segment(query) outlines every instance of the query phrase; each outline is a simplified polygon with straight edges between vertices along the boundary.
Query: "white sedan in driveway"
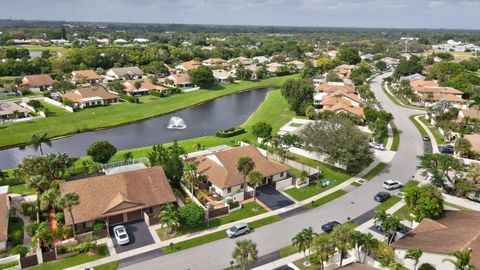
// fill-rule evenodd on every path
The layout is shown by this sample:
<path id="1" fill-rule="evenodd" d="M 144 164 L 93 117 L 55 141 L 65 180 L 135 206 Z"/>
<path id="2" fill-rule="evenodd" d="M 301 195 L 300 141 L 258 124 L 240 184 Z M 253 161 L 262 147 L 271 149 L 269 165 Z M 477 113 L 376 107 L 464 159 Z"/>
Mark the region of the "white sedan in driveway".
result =
<path id="1" fill-rule="evenodd" d="M 129 238 L 126 229 L 123 225 L 118 225 L 113 228 L 113 231 L 118 244 L 121 245 L 125 245 L 129 243 Z"/>
<path id="2" fill-rule="evenodd" d="M 395 189 L 400 188 L 404 185 L 400 182 L 395 180 L 387 180 L 383 183 L 383 187 L 388 190 L 392 190 Z"/>

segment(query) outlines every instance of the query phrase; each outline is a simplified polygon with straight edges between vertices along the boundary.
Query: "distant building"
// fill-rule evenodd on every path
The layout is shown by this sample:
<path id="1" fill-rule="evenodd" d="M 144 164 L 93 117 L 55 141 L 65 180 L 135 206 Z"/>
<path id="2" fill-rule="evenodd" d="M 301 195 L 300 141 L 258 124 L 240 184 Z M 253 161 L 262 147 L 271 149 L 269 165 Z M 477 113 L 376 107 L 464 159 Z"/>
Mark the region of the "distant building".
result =
<path id="1" fill-rule="evenodd" d="M 124 83 L 125 89 L 125 90 L 128 94 L 133 96 L 142 95 L 148 95 L 151 91 L 155 91 L 162 92 L 168 90 L 168 88 L 162 86 L 156 85 L 154 85 L 151 81 L 147 79 L 148 80 L 129 80 Z M 140 82 L 140 87 L 137 89 L 135 86 L 136 81 Z"/>
<path id="2" fill-rule="evenodd" d="M 187 71 L 198 68 L 198 67 L 202 65 L 202 63 L 194 60 L 192 60 L 190 61 L 184 62 L 179 65 L 176 66 L 176 69 L 179 70 L 183 71 Z"/>
<path id="3" fill-rule="evenodd" d="M 28 90 L 35 91 L 46 91 L 50 90 L 53 85 L 56 81 L 52 79 L 50 75 L 48 74 L 40 74 L 38 75 L 28 75 L 23 77 L 22 80 L 20 87 L 30 89 Z"/>
<path id="4" fill-rule="evenodd" d="M 409 76 L 404 76 L 400 77 L 399 82 L 404 81 L 424 81 L 426 77 L 418 73 L 414 73 L 416 74 L 407 75 Z"/>
<path id="5" fill-rule="evenodd" d="M 113 79 L 137 79 L 141 78 L 144 73 L 139 67 L 133 66 L 131 67 L 111 68 L 106 73 L 107 76 Z"/>
<path id="6" fill-rule="evenodd" d="M 1 102 L 0 100 L 0 120 L 6 120 L 22 118 L 28 117 L 28 115 L 30 111 L 27 109 L 13 102 Z"/>
<path id="7" fill-rule="evenodd" d="M 228 80 L 228 78 L 233 77 L 231 73 L 228 71 L 222 70 L 224 69 L 221 69 L 217 70 L 213 70 L 213 75 L 216 82 L 222 84 L 222 83 L 226 83 Z"/>
<path id="8" fill-rule="evenodd" d="M 62 98 L 66 99 L 74 103 L 74 106 L 81 109 L 88 107 L 100 106 L 105 105 L 110 105 L 108 104 L 119 102 L 119 96 L 108 91 L 100 86 L 98 87 L 81 88 L 66 93 L 62 95 Z"/>
<path id="9" fill-rule="evenodd" d="M 103 77 L 99 75 L 93 70 L 77 70 L 71 72 L 72 78 L 72 82 L 76 84 L 79 83 L 84 82 L 91 85 L 95 85 L 103 80 Z"/>
<path id="10" fill-rule="evenodd" d="M 189 87 L 193 86 L 189 75 L 187 74 L 189 73 L 179 73 L 175 74 L 172 74 L 167 77 L 159 80 L 162 82 L 173 87 L 181 87 L 181 88 L 185 87 Z"/>

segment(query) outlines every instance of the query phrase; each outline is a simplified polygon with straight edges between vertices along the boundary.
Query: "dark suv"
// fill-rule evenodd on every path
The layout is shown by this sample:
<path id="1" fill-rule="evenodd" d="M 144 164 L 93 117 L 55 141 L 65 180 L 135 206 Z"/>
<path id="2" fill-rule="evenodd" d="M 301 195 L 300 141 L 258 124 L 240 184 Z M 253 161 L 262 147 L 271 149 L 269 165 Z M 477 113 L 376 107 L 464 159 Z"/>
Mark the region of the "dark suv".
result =
<path id="1" fill-rule="evenodd" d="M 328 233 L 332 231 L 336 226 L 340 225 L 340 223 L 336 221 L 332 221 L 330 222 L 329 222 L 321 226 L 321 228 L 323 231 Z"/>
<path id="2" fill-rule="evenodd" d="M 378 202 L 383 202 L 387 200 L 391 197 L 390 193 L 386 192 L 382 192 L 384 191 L 378 193 L 374 196 L 374 200 Z"/>

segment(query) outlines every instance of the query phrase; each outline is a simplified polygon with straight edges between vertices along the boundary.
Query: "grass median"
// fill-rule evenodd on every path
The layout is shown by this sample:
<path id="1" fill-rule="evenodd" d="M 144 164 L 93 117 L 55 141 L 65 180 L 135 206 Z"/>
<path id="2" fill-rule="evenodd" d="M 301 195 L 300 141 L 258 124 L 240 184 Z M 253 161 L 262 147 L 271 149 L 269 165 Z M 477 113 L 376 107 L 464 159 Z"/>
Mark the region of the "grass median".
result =
<path id="1" fill-rule="evenodd" d="M 398 129 L 397 128 L 393 126 L 392 128 L 393 136 L 393 140 L 392 145 L 390 150 L 393 151 L 398 151 L 399 146 L 400 142 L 400 138 Z"/>
<path id="2" fill-rule="evenodd" d="M 305 205 L 304 207 L 308 209 L 312 209 L 323 205 L 340 197 L 344 195 L 349 192 L 342 189 L 340 189 L 317 200 L 313 201 L 310 203 Z"/>
<path id="3" fill-rule="evenodd" d="M 386 163 L 380 163 L 376 166 L 366 174 L 362 177 L 362 179 L 369 180 L 373 179 L 376 175 L 382 171 L 387 165 Z"/>

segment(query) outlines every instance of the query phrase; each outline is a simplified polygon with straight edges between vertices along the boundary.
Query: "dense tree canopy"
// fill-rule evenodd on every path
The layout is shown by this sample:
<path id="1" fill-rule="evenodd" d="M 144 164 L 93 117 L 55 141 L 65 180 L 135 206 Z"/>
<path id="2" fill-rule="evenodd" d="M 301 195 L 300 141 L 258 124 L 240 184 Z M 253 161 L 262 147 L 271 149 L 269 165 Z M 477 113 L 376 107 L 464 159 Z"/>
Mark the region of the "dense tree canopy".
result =
<path id="1" fill-rule="evenodd" d="M 358 49 L 354 48 L 351 48 L 346 46 L 342 46 L 339 51 L 337 57 L 339 60 L 344 62 L 348 64 L 355 65 L 359 63 L 360 63 L 361 59 L 359 55 L 359 53 Z"/>
<path id="2" fill-rule="evenodd" d="M 288 79 L 284 84 L 281 90 L 282 96 L 286 99 L 289 104 L 291 110 L 295 111 L 296 115 L 303 115 L 306 109 L 309 105 L 313 103 L 313 99 L 314 87 L 309 79 Z"/>
<path id="3" fill-rule="evenodd" d="M 207 88 L 213 85 L 215 81 L 212 70 L 208 67 L 204 66 L 200 66 L 200 67 L 190 70 L 188 73 L 190 77 L 192 83 L 202 88 Z"/>
<path id="4" fill-rule="evenodd" d="M 93 161 L 101 163 L 105 163 L 109 161 L 110 159 L 117 151 L 116 147 L 109 142 L 107 141 L 97 141 L 93 143 L 92 143 L 87 150 L 87 154 L 91 157 Z"/>

